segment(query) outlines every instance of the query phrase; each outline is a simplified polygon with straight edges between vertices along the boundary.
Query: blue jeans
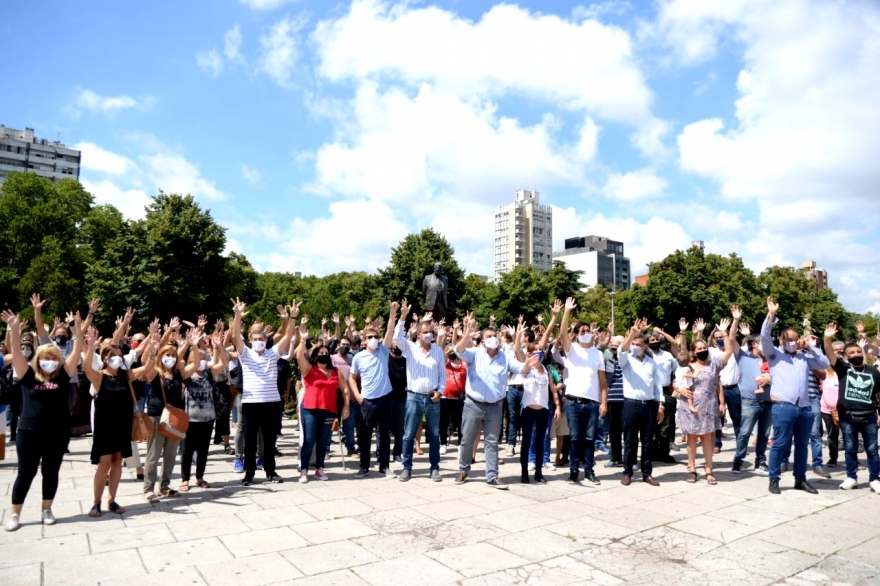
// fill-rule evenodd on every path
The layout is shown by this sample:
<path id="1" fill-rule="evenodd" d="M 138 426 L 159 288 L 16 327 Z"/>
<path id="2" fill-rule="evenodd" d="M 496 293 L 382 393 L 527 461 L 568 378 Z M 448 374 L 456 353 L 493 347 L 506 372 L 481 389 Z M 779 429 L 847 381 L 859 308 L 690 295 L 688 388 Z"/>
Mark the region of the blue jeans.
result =
<path id="1" fill-rule="evenodd" d="M 766 464 L 766 450 L 770 435 L 770 430 L 772 426 L 772 404 L 769 402 L 746 398 L 742 402 L 742 416 L 740 432 L 737 436 L 737 448 L 733 463 L 742 463 L 747 453 L 749 440 L 753 430 L 757 424 L 756 440 L 755 467 Z"/>
<path id="2" fill-rule="evenodd" d="M 349 417 L 343 421 L 343 427 L 345 447 L 350 451 L 353 451 L 357 445 L 355 437 L 355 430 L 359 428 L 361 423 L 361 411 L 360 406 L 356 401 L 352 400 L 349 404 Z"/>
<path id="3" fill-rule="evenodd" d="M 610 426 L 609 418 L 608 418 L 606 413 L 606 417 L 600 417 L 598 423 L 598 429 L 596 439 L 596 445 L 595 443 L 596 450 L 603 452 L 610 452 L 610 448 L 605 442 L 605 438 L 609 436 Z"/>
<path id="4" fill-rule="evenodd" d="M 877 432 L 878 426 L 876 412 L 867 423 L 856 423 L 850 420 L 845 414 L 840 413 L 840 427 L 843 434 L 845 451 L 846 473 L 848 478 L 857 479 L 858 463 L 858 438 L 860 434 L 865 448 L 869 478 L 869 482 L 880 478 L 880 455 L 878 455 Z"/>
<path id="5" fill-rule="evenodd" d="M 594 471 L 595 456 L 595 442 L 599 416 L 599 404 L 594 401 L 579 403 L 570 400 L 565 408 L 566 415 L 570 433 L 571 443 L 569 456 L 570 471 L 576 474 L 579 470 L 579 462 L 583 462 L 586 476 Z"/>
<path id="6" fill-rule="evenodd" d="M 742 413 L 742 401 L 740 392 L 738 387 L 728 389 L 724 389 L 725 402 L 727 411 L 731 419 L 734 429 L 734 437 L 738 438 L 741 427 Z M 715 439 L 715 447 L 722 448 L 721 434 L 721 430 L 716 430 Z"/>
<path id="7" fill-rule="evenodd" d="M 391 433 L 394 439 L 394 443 L 392 452 L 394 457 L 402 456 L 403 450 L 404 427 L 407 401 L 404 399 L 393 398 L 393 408 L 391 426 Z"/>
<path id="8" fill-rule="evenodd" d="M 773 443 L 770 451 L 769 464 L 769 479 L 778 480 L 781 474 L 781 463 L 786 454 L 790 453 L 793 439 L 794 447 L 794 460 L 793 473 L 796 481 L 806 481 L 807 452 L 813 421 L 812 408 L 807 406 L 798 407 L 787 403 L 772 403 Z"/>
<path id="9" fill-rule="evenodd" d="M 551 444 L 550 431 L 550 418 L 554 416 L 555 411 L 550 410 L 543 442 L 543 464 L 550 464 L 550 448 Z M 528 456 L 528 463 L 535 463 L 535 448 L 537 427 L 536 425 L 531 434 L 531 441 L 529 445 Z"/>
<path id="10" fill-rule="evenodd" d="M 811 398 L 811 407 L 813 418 L 813 424 L 811 428 L 810 441 L 812 456 L 812 467 L 815 468 L 823 466 L 822 447 L 822 417 L 819 397 Z"/>
<path id="11" fill-rule="evenodd" d="M 486 468 L 486 479 L 489 484 L 497 479 L 499 471 L 498 466 L 498 438 L 501 427 L 504 399 L 488 405 L 477 403 L 467 397 L 463 410 L 462 421 L 462 439 L 459 451 L 459 470 L 469 475 L 471 468 L 474 442 L 478 439 L 481 426 L 483 431 Z"/>
<path id="12" fill-rule="evenodd" d="M 522 400 L 524 391 L 522 387 L 508 386 L 506 399 L 509 413 L 508 422 L 508 445 L 512 446 L 516 445 L 516 439 L 521 426 L 521 420 Z"/>
<path id="13" fill-rule="evenodd" d="M 423 416 L 425 420 L 424 431 L 429 443 L 429 458 L 431 470 L 439 470 L 440 454 L 439 422 L 440 416 L 440 401 L 433 402 L 429 396 L 419 395 L 409 391 L 406 404 L 405 427 L 402 453 L 403 465 L 406 470 L 412 470 L 414 441 L 418 428 Z"/>
<path id="14" fill-rule="evenodd" d="M 301 470 L 307 472 L 313 449 L 317 450 L 315 466 L 318 470 L 323 468 L 326 455 L 326 447 L 330 441 L 333 420 L 336 418 L 336 414 L 328 410 L 301 408 L 303 442 L 301 453 Z"/>

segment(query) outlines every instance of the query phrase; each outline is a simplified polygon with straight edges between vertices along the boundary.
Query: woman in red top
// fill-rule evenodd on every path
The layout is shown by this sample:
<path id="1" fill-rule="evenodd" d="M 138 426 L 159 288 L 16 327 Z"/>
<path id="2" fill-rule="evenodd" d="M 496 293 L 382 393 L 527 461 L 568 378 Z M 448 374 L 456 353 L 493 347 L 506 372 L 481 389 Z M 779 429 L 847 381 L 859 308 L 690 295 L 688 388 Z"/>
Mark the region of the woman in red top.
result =
<path id="1" fill-rule="evenodd" d="M 458 435 L 460 445 L 461 438 L 461 425 L 463 408 L 465 396 L 465 388 L 467 372 L 466 366 L 455 353 L 452 345 L 448 345 L 446 349 L 447 360 L 446 365 L 446 385 L 442 395 L 440 407 L 440 437 L 441 441 L 440 454 L 446 454 L 448 445 L 448 429 L 451 420 L 453 429 Z"/>
<path id="2" fill-rule="evenodd" d="M 349 398 L 347 382 L 332 365 L 329 349 L 323 345 L 314 346 L 307 360 L 305 344 L 308 317 L 304 316 L 301 320 L 298 344 L 295 353 L 303 381 L 304 393 L 300 409 L 301 427 L 304 438 L 301 450 L 301 470 L 300 483 L 308 483 L 308 468 L 312 450 L 316 448 L 315 478 L 324 481 L 329 480 L 323 469 L 327 446 L 330 441 L 332 425 L 337 413 L 337 390 L 341 391 L 344 402 L 342 413 L 342 421 L 348 417 L 349 407 Z"/>

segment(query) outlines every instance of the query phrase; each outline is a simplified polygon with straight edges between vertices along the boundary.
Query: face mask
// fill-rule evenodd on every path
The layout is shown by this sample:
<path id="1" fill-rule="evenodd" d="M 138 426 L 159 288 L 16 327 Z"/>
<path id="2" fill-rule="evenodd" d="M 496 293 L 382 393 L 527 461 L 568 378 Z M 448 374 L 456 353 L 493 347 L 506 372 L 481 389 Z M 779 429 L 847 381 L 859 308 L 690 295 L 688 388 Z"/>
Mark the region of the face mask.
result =
<path id="1" fill-rule="evenodd" d="M 453 352 L 451 352 L 447 354 L 449 360 L 452 361 L 457 359 L 457 355 Z"/>
<path id="2" fill-rule="evenodd" d="M 593 337 L 592 334 L 588 333 L 586 334 L 582 334 L 578 336 L 578 341 L 581 343 L 586 344 L 591 343 Z"/>
<path id="3" fill-rule="evenodd" d="M 331 358 L 329 354 L 321 354 L 323 355 L 318 355 L 316 358 L 316 362 L 321 365 L 325 366 L 329 366 L 331 363 Z"/>
<path id="4" fill-rule="evenodd" d="M 709 351 L 707 350 L 703 350 L 705 351 L 696 352 L 695 355 L 696 359 L 702 362 L 703 362 L 707 360 L 709 356 Z"/>
<path id="5" fill-rule="evenodd" d="M 24 347 L 20 349 L 22 353 L 25 358 L 29 358 L 32 356 L 33 352 L 29 347 Z"/>
<path id="6" fill-rule="evenodd" d="M 131 344 L 131 348 L 134 349 L 138 348 L 140 344 L 140 341 L 138 340 L 133 340 Z"/>
<path id="7" fill-rule="evenodd" d="M 724 348 L 725 344 L 724 340 L 722 339 L 717 339 L 715 340 L 716 346 L 717 348 L 722 349 Z"/>
<path id="8" fill-rule="evenodd" d="M 658 352 L 660 349 L 660 344 L 658 343 L 652 343 L 647 346 L 654 352 Z"/>
<path id="9" fill-rule="evenodd" d="M 616 355 L 618 351 L 618 349 L 616 348 L 610 348 L 609 350 L 612 355 Z"/>
<path id="10" fill-rule="evenodd" d="M 758 352 L 763 354 L 763 346 L 760 344 L 758 344 L 757 347 Z"/>
<path id="11" fill-rule="evenodd" d="M 206 370 L 207 365 L 207 361 L 205 360 L 200 360 L 198 367 L 198 371 L 202 372 Z"/>
<path id="12" fill-rule="evenodd" d="M 348 346 L 340 346 L 339 349 L 339 353 L 341 356 L 345 356 L 349 354 L 350 352 L 350 347 Z"/>
<path id="13" fill-rule="evenodd" d="M 56 336 L 55 339 L 55 343 L 60 346 L 66 345 L 69 339 L 65 336 Z"/>
<path id="14" fill-rule="evenodd" d="M 257 352 L 261 352 L 265 350 L 266 346 L 266 342 L 262 340 L 252 341 L 252 349 Z"/>
<path id="15" fill-rule="evenodd" d="M 863 366 L 864 362 L 864 357 L 862 356 L 855 356 L 849 359 L 850 366 L 851 365 L 855 367 L 859 367 Z"/>
<path id="16" fill-rule="evenodd" d="M 432 343 L 434 338 L 433 333 L 428 332 L 421 335 L 421 341 L 426 344 L 428 344 Z"/>
<path id="17" fill-rule="evenodd" d="M 484 346 L 488 349 L 493 350 L 499 348 L 499 342 L 498 338 L 493 336 L 493 337 L 486 338 L 483 342 Z"/>
<path id="18" fill-rule="evenodd" d="M 543 362 L 544 358 L 544 352 L 540 351 L 535 351 L 537 352 L 533 353 L 533 356 L 536 356 L 538 358 L 539 362 Z"/>
<path id="19" fill-rule="evenodd" d="M 369 339 L 368 339 L 366 344 L 367 344 L 368 349 L 372 350 L 376 350 L 378 348 L 379 344 L 379 339 L 377 338 L 371 338 Z"/>
<path id="20" fill-rule="evenodd" d="M 41 369 L 45 372 L 49 374 L 54 373 L 58 368 L 61 362 L 54 360 L 40 360 L 39 363 Z"/>
<path id="21" fill-rule="evenodd" d="M 785 343 L 785 348 L 786 352 L 793 354 L 797 352 L 798 348 L 798 343 L 795 341 L 788 341 L 786 342 Z"/>
<path id="22" fill-rule="evenodd" d="M 166 356 L 161 359 L 162 364 L 167 368 L 171 368 L 176 365 L 177 359 L 177 358 L 173 356 Z"/>
<path id="23" fill-rule="evenodd" d="M 123 363 L 123 358 L 120 356 L 113 356 L 107 360 L 107 364 L 109 368 L 114 369 L 118 369 L 122 367 Z"/>
<path id="24" fill-rule="evenodd" d="M 642 356 L 644 352 L 644 348 L 640 346 L 634 346 L 636 345 L 632 346 L 632 352 L 633 356 L 638 357 Z"/>

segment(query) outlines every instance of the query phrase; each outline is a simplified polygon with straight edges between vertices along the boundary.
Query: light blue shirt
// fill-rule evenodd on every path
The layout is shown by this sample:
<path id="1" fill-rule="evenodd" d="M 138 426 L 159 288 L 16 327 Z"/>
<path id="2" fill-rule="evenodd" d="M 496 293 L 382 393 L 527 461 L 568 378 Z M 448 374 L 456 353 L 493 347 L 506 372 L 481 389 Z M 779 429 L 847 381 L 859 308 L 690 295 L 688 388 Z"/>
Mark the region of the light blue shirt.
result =
<path id="1" fill-rule="evenodd" d="M 475 400 L 492 403 L 497 402 L 506 397 L 508 376 L 510 373 L 521 374 L 524 364 L 520 362 L 500 349 L 496 356 L 490 357 L 485 347 L 481 345 L 476 348 L 467 348 L 464 353 L 456 353 L 467 365 L 466 395 Z"/>
<path id="2" fill-rule="evenodd" d="M 389 349 L 382 342 L 374 353 L 364 350 L 356 354 L 351 364 L 351 374 L 360 375 L 360 382 L 361 394 L 364 399 L 374 400 L 384 396 L 392 391 L 388 373 L 388 361 L 390 357 Z"/>
<path id="3" fill-rule="evenodd" d="M 822 370 L 830 366 L 829 359 L 817 351 L 813 352 L 800 351 L 794 355 L 776 348 L 773 343 L 772 334 L 772 324 L 765 318 L 761 331 L 761 339 L 764 354 L 767 360 L 772 381 L 771 396 L 779 401 L 806 407 L 810 407 L 809 388 L 809 377 L 812 376 L 811 370 Z"/>
<path id="4" fill-rule="evenodd" d="M 763 393 L 756 394 L 757 386 L 755 379 L 762 375 L 761 366 L 763 359 L 759 356 L 755 356 L 747 352 L 744 348 L 740 348 L 740 350 L 734 357 L 737 363 L 742 376 L 739 385 L 739 389 L 742 399 L 765 401 L 769 401 L 768 387 L 765 386 Z"/>
<path id="5" fill-rule="evenodd" d="M 633 357 L 630 351 L 624 351 L 618 350 L 618 361 L 621 367 L 623 382 L 623 390 L 624 398 L 643 401 L 648 401 L 652 400 L 663 403 L 663 387 L 658 367 L 654 360 L 646 355 L 642 361 Z"/>

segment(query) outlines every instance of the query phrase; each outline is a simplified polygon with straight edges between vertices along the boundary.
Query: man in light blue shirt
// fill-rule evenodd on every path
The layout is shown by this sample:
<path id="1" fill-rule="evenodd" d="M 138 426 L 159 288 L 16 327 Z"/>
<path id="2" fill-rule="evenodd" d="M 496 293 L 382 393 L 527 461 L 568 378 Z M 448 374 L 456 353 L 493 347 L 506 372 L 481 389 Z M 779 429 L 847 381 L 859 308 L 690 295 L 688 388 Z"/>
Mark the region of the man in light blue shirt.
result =
<path id="1" fill-rule="evenodd" d="M 806 481 L 807 452 L 813 421 L 813 414 L 810 401 L 808 378 L 813 370 L 823 370 L 831 364 L 826 357 L 809 347 L 796 330 L 789 328 L 782 333 L 782 349 L 773 346 L 772 329 L 779 306 L 769 296 L 767 300 L 768 314 L 761 328 L 761 343 L 769 368 L 772 381 L 771 397 L 774 442 L 770 452 L 769 463 L 770 493 L 780 494 L 779 481 L 781 473 L 781 461 L 790 450 L 794 439 L 794 465 L 795 489 L 814 494 L 818 491 Z"/>
<path id="2" fill-rule="evenodd" d="M 501 429 L 502 403 L 507 398 L 507 382 L 509 373 L 527 374 L 531 368 L 500 350 L 500 342 L 493 327 L 482 330 L 481 344 L 475 348 L 467 348 L 468 341 L 478 332 L 476 322 L 469 313 L 464 322 L 465 334 L 456 347 L 456 353 L 467 365 L 466 398 L 462 416 L 462 438 L 459 450 L 459 462 L 460 472 L 454 483 L 462 485 L 470 471 L 473 454 L 473 447 L 482 427 L 484 434 L 484 446 L 487 484 L 492 487 L 505 490 L 509 487 L 498 478 L 498 437 Z M 515 335 L 515 345 L 520 344 L 520 337 Z"/>
<path id="3" fill-rule="evenodd" d="M 739 386 L 742 403 L 741 425 L 736 440 L 737 447 L 732 468 L 733 474 L 741 474 L 742 464 L 748 450 L 748 443 L 752 432 L 757 425 L 754 473 L 759 474 L 769 474 L 766 458 L 766 449 L 769 441 L 772 424 L 772 404 L 770 400 L 770 375 L 762 372 L 761 367 L 764 361 L 760 337 L 750 336 L 751 330 L 743 324 L 739 331 L 744 337 L 745 347 L 741 347 L 732 334 L 733 354 L 742 376 Z"/>

